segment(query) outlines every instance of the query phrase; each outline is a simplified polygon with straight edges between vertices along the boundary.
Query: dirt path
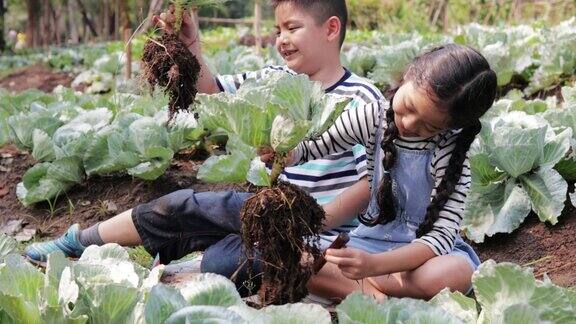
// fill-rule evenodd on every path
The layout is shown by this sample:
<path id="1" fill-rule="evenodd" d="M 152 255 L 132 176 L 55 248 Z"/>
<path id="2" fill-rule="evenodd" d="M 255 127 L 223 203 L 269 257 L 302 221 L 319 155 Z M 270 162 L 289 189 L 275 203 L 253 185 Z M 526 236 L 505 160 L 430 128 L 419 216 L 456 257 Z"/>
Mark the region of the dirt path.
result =
<path id="1" fill-rule="evenodd" d="M 16 70 L 0 80 L 0 88 L 3 88 L 13 92 L 18 92 L 34 88 L 47 92 L 51 92 L 56 86 L 61 85 L 69 87 L 74 78 L 74 75 L 67 73 L 59 72 L 55 72 L 41 65 L 35 65 Z"/>

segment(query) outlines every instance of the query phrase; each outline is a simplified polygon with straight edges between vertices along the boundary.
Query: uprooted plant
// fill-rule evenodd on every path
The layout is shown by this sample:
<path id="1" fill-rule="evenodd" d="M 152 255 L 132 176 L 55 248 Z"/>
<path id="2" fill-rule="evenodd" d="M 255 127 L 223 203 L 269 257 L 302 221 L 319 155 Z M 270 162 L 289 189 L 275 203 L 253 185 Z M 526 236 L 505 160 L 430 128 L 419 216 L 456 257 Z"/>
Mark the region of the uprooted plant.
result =
<path id="1" fill-rule="evenodd" d="M 189 10 L 193 7 L 223 3 L 223 0 L 174 0 L 172 3 L 174 7 L 174 12 L 175 20 L 172 32 L 165 32 L 158 38 L 149 38 L 145 44 L 142 57 L 144 76 L 146 80 L 153 90 L 156 85 L 161 86 L 169 97 L 169 118 L 171 119 L 178 110 L 187 110 L 194 100 L 197 93 L 196 85 L 201 69 L 198 59 L 188 50 L 187 45 L 182 42 L 178 36 L 181 30 L 183 15 L 187 14 L 184 10 Z"/>
<path id="2" fill-rule="evenodd" d="M 285 166 L 284 161 L 286 156 L 299 142 L 316 137 L 328 128 L 344 109 L 346 102 L 324 94 L 320 84 L 309 80 L 307 76 L 277 73 L 262 81 L 249 80 L 233 95 L 223 93 L 211 96 L 199 95 L 196 110 L 200 116 L 200 122 L 208 131 L 223 132 L 229 136 L 227 147 L 228 155 L 210 157 L 198 172 L 199 178 L 211 182 L 242 182 L 247 180 L 261 188 L 245 203 L 241 212 L 243 242 L 247 252 L 249 269 L 257 255 L 263 266 L 262 285 L 258 291 L 263 305 L 297 302 L 307 294 L 306 283 L 312 274 L 312 263 L 301 262 L 303 257 L 309 256 L 313 259 L 319 258 L 318 238 L 325 216 L 323 210 L 309 194 L 294 185 L 278 180 Z M 258 147 L 271 147 L 276 152 L 270 175 L 255 153 Z"/>

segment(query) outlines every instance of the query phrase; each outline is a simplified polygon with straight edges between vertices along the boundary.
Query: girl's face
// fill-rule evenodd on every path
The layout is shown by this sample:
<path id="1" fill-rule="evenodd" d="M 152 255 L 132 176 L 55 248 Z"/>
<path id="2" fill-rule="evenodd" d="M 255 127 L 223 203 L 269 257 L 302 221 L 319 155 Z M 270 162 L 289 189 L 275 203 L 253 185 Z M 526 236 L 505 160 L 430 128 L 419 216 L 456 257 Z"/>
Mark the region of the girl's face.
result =
<path id="1" fill-rule="evenodd" d="M 397 91 L 394 98 L 392 107 L 395 115 L 395 120 L 400 136 L 405 137 L 419 137 L 428 138 L 436 135 L 449 128 L 449 117 L 448 112 L 437 105 L 430 97 L 429 93 L 423 89 L 414 85 L 411 81 L 407 81 Z"/>

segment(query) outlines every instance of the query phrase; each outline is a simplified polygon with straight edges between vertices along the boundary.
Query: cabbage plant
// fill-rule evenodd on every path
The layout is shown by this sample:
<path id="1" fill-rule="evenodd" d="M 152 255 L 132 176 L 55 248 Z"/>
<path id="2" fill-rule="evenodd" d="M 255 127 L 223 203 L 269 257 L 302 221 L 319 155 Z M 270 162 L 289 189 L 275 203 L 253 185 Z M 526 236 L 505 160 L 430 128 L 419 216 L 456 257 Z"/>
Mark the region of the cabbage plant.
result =
<path id="1" fill-rule="evenodd" d="M 242 182 L 247 179 L 256 185 L 269 186 L 275 182 L 284 166 L 284 157 L 303 140 L 316 137 L 326 130 L 342 112 L 348 101 L 338 99 L 333 96 L 324 94 L 320 84 L 309 80 L 306 75 L 295 75 L 279 72 L 259 81 L 247 80 L 235 94 L 221 93 L 213 95 L 198 94 L 198 103 L 195 108 L 200 117 L 199 121 L 204 128 L 212 132 L 222 132 L 228 135 L 231 139 L 227 146 L 227 151 L 231 157 L 222 157 L 207 160 L 199 171 L 200 179 L 219 182 L 235 180 Z M 266 172 L 263 163 L 259 163 L 259 157 L 251 163 L 247 162 L 255 158 L 255 150 L 261 147 L 270 147 L 275 150 L 276 156 L 270 177 Z M 223 176 L 224 172 L 230 176 Z"/>
<path id="2" fill-rule="evenodd" d="M 462 227 L 467 237 L 477 242 L 482 242 L 484 238 L 500 232 L 509 233 L 516 229 L 524 220 L 532 209 L 537 214 L 541 221 L 555 224 L 564 207 L 567 190 L 567 183 L 554 167 L 566 154 L 570 148 L 572 133 L 572 128 L 564 128 L 557 134 L 543 117 L 536 115 L 529 115 L 521 111 L 512 111 L 493 118 L 482 120 L 483 127 L 478 139 L 473 143 L 470 154 L 470 162 L 472 174 L 472 183 L 465 211 Z"/>
<path id="3" fill-rule="evenodd" d="M 170 165 L 170 161 L 175 153 L 182 149 L 198 145 L 203 132 L 198 126 L 193 114 L 185 112 L 178 114 L 169 124 L 166 112 L 161 109 L 167 104 L 164 97 L 154 98 L 117 94 L 113 99 L 95 98 L 60 89 L 47 100 L 30 92 L 30 100 L 39 99 L 28 103 L 28 97 L 14 98 L 29 106 L 20 108 L 20 113 L 8 117 L 5 121 L 9 128 L 9 140 L 20 148 L 30 150 L 33 158 L 39 162 L 25 173 L 23 180 L 17 187 L 17 197 L 25 205 L 52 199 L 64 193 L 76 184 L 81 183 L 87 176 L 120 173 L 127 173 L 135 177 L 147 180 L 154 180 L 161 176 Z M 3 99 L 0 103 L 7 105 L 11 102 Z M 3 119 L 0 113 L 0 124 Z"/>

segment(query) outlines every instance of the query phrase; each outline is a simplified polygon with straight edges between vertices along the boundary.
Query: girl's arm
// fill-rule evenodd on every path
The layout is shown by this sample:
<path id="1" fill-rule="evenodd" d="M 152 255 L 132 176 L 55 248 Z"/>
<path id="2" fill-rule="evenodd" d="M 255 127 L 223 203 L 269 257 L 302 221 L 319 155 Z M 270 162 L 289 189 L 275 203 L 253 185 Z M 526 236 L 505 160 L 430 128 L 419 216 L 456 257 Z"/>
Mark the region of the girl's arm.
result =
<path id="1" fill-rule="evenodd" d="M 417 242 L 413 242 L 400 248 L 385 252 L 376 254 L 372 254 L 355 248 L 335 249 L 330 249 L 326 251 L 326 260 L 337 265 L 345 276 L 350 279 L 359 279 L 413 270 L 419 267 L 427 261 L 436 256 L 433 250 L 426 245 Z"/>
<path id="2" fill-rule="evenodd" d="M 388 107 L 388 103 L 384 101 L 378 101 L 352 109 L 346 111 L 337 119 L 333 125 L 316 140 L 311 140 L 302 142 L 291 152 L 290 161 L 296 164 L 338 153 L 341 153 L 351 149 L 355 145 L 360 144 L 365 147 L 369 156 L 374 150 L 374 139 L 376 130 L 378 126 L 379 114 L 384 112 Z"/>

